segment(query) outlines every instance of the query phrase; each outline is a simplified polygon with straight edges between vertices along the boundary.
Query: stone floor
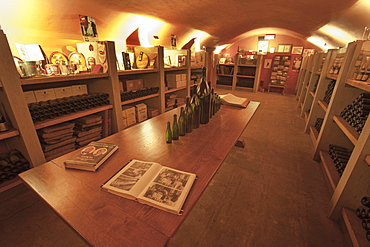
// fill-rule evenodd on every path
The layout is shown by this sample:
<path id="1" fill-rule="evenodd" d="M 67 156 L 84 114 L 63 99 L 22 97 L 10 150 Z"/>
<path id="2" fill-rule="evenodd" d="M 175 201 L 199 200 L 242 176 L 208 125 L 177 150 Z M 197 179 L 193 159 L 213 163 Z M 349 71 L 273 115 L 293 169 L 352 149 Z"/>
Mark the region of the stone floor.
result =
<path id="1" fill-rule="evenodd" d="M 309 136 L 303 132 L 304 120 L 300 118 L 298 104 L 293 96 L 270 93 L 253 93 L 242 91 L 233 91 L 235 95 L 245 97 L 262 103 L 241 137 L 245 143 L 245 148 L 234 147 L 194 208 L 189 216 L 169 244 L 170 247 L 220 246 L 229 247 L 343 247 L 348 246 L 339 223 L 327 218 L 330 193 L 319 163 L 312 160 L 312 144 Z M 69 246 L 88 246 L 85 242 L 57 215 L 42 201 L 24 186 L 21 185 L 0 194 L 0 247 L 13 246 Z M 221 94 L 229 91 L 218 88 L 216 91 Z"/>

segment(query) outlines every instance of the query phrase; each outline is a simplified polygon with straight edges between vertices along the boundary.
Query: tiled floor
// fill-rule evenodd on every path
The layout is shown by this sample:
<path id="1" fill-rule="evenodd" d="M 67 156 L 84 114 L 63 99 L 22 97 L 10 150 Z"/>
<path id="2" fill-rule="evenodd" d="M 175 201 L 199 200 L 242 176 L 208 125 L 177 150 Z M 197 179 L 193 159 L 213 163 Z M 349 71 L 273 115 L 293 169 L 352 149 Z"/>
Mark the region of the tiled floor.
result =
<path id="1" fill-rule="evenodd" d="M 348 246 L 339 224 L 327 218 L 327 214 L 330 195 L 320 164 L 312 160 L 312 145 L 309 135 L 303 133 L 304 121 L 299 115 L 298 104 L 294 97 L 272 93 L 255 93 L 234 91 L 235 95 L 242 96 L 261 102 L 259 109 L 242 135 L 245 143 L 245 148 L 234 147 L 195 207 L 190 215 L 169 244 L 170 247 L 218 246 L 272 247 L 341 247 Z M 22 185 L 0 194 L 0 246 L 86 246 L 85 242 L 39 198 Z M 218 93 L 228 92 L 217 88 Z"/>

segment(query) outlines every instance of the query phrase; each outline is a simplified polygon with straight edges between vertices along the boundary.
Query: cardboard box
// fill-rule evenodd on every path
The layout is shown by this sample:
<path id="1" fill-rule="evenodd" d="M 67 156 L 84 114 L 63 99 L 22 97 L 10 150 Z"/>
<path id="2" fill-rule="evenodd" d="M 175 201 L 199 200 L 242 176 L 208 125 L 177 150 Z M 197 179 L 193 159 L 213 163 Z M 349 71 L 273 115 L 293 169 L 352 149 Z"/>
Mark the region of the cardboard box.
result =
<path id="1" fill-rule="evenodd" d="M 122 110 L 122 115 L 123 119 L 126 119 L 127 118 L 126 111 L 127 110 Z"/>
<path id="2" fill-rule="evenodd" d="M 123 120 L 123 128 L 127 128 L 128 127 L 127 123 L 127 119 L 125 118 L 123 118 L 122 122 Z"/>
<path id="3" fill-rule="evenodd" d="M 130 125 L 136 124 L 136 118 L 134 117 L 128 117 L 127 119 L 126 117 L 127 126 L 132 126 Z"/>
<path id="4" fill-rule="evenodd" d="M 182 79 L 182 74 L 171 74 L 167 73 L 166 76 L 166 81 L 168 82 L 172 82 L 181 81 Z"/>
<path id="5" fill-rule="evenodd" d="M 123 106 L 122 109 L 122 111 L 125 111 L 126 117 L 127 118 L 134 117 L 135 119 L 136 115 L 136 112 L 135 107 L 131 106 Z"/>
<path id="6" fill-rule="evenodd" d="M 34 92 L 35 96 L 37 101 L 44 101 L 56 99 L 56 98 L 53 87 L 52 89 L 36 90 Z"/>
<path id="7" fill-rule="evenodd" d="M 79 85 L 73 85 L 72 88 L 72 92 L 73 96 L 78 95 L 86 94 L 88 93 L 87 86 L 86 84 L 83 84 Z"/>
<path id="8" fill-rule="evenodd" d="M 141 122 L 148 119 L 147 108 L 146 104 L 142 103 L 141 104 L 135 105 L 136 112 L 136 116 L 137 122 Z"/>
<path id="9" fill-rule="evenodd" d="M 37 102 L 34 92 L 35 91 L 26 91 L 25 93 L 24 91 L 24 96 L 26 100 L 26 102 L 27 104 L 35 102 Z"/>
<path id="10" fill-rule="evenodd" d="M 159 109 L 157 108 L 152 107 L 148 107 L 147 112 L 148 110 L 148 118 L 151 118 L 156 116 L 159 115 Z"/>
<path id="11" fill-rule="evenodd" d="M 134 80 L 126 80 L 125 83 L 125 91 L 127 92 L 132 91 L 136 91 L 143 88 L 144 87 L 143 83 L 143 79 L 136 79 Z"/>
<path id="12" fill-rule="evenodd" d="M 54 91 L 56 98 L 60 98 L 73 96 L 72 87 L 61 87 L 59 88 L 54 88 Z"/>

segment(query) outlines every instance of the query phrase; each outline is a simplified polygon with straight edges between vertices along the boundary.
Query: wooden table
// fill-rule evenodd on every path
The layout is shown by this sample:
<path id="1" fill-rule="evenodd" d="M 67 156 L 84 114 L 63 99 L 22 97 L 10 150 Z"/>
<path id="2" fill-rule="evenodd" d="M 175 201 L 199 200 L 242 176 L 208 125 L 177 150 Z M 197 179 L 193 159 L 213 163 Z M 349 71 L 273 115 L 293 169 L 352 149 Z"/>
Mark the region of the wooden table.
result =
<path id="1" fill-rule="evenodd" d="M 89 243 L 94 246 L 165 246 L 186 218 L 209 183 L 248 124 L 260 103 L 251 101 L 247 108 L 242 108 L 223 106 L 219 112 L 211 118 L 208 124 L 203 125 L 170 144 L 166 143 L 165 138 L 166 122 L 173 120 L 173 114 L 178 112 L 177 108 L 124 130 L 103 139 L 101 141 L 119 144 L 119 150 L 111 157 L 95 172 L 84 171 L 64 168 L 63 161 L 71 156 L 74 152 L 65 155 L 20 174 L 20 178 L 47 203 L 77 232 Z M 181 170 L 197 174 L 198 178 L 189 196 L 184 208 L 184 214 L 179 216 L 117 196 L 101 190 L 100 186 L 132 159 L 137 159 L 147 161 L 152 161 Z"/>

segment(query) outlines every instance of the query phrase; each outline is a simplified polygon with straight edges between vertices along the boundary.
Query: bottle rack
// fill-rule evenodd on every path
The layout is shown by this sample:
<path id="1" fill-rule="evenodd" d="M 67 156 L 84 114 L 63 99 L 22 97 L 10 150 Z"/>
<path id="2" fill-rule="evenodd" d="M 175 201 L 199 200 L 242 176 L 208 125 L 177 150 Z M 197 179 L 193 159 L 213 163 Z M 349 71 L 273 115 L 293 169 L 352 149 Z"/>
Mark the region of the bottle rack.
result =
<path id="1" fill-rule="evenodd" d="M 71 75 L 62 75 L 21 79 L 16 69 L 9 45 L 6 37 L 2 30 L 0 30 L 0 45 L 3 49 L 2 56 L 0 56 L 0 102 L 4 107 L 9 122 L 11 127 L 8 131 L 0 132 L 0 139 L 8 149 L 18 149 L 30 163 L 32 168 L 46 162 L 44 154 L 37 134 L 37 130 L 98 113 L 102 113 L 103 119 L 103 137 L 124 129 L 122 118 L 122 105 L 130 104 L 138 102 L 144 102 L 151 106 L 158 108 L 160 114 L 165 111 L 164 101 L 166 93 L 170 93 L 165 88 L 165 73 L 180 73 L 184 72 L 186 75 L 186 86 L 178 90 L 184 95 L 189 95 L 190 89 L 191 59 L 190 50 L 182 50 L 177 52 L 185 55 L 184 66 L 179 68 L 178 67 L 168 68 L 164 68 L 164 51 L 163 47 L 156 47 L 150 48 L 156 57 L 153 67 L 149 68 L 117 71 L 116 56 L 114 42 L 108 41 L 105 42 L 106 46 L 108 69 L 106 73 L 87 73 Z M 89 93 L 103 93 L 108 95 L 109 104 L 82 110 L 69 114 L 59 116 L 41 121 L 33 121 L 25 97 L 18 97 L 26 91 L 72 86 L 81 84 L 86 85 Z M 122 101 L 121 98 L 120 81 L 127 79 L 143 79 L 146 88 L 156 88 L 155 93 L 133 99 Z M 209 55 L 205 52 L 201 52 L 204 60 Z M 8 184 L 0 187 L 9 188 Z M 14 185 L 20 182 L 13 182 Z"/>
<path id="2" fill-rule="evenodd" d="M 302 64 L 300 70 L 297 80 L 296 89 L 296 100 L 299 101 L 300 101 L 300 97 L 304 86 L 304 81 L 306 77 L 306 75 L 309 71 L 308 66 L 309 68 L 308 63 L 311 58 L 311 56 L 304 56 L 302 60 Z M 298 107 L 300 106 L 299 104 Z"/>
<path id="3" fill-rule="evenodd" d="M 239 89 L 246 89 L 254 91 L 252 92 L 257 92 L 260 79 L 262 55 L 253 55 L 256 57 L 253 59 L 247 59 L 242 57 L 237 53 L 234 58 L 233 63 L 228 63 L 224 64 L 216 63 L 216 75 L 217 79 L 216 84 L 222 86 L 226 86 L 231 87 L 232 90 Z"/>
<path id="4" fill-rule="evenodd" d="M 282 89 L 283 94 L 284 92 L 285 86 L 291 61 L 291 56 L 289 55 L 275 55 L 272 64 L 272 69 L 270 77 L 270 81 L 268 87 L 268 93 L 270 90 L 270 88 L 278 88 Z"/>
<path id="5" fill-rule="evenodd" d="M 302 77 L 301 84 L 301 89 L 298 98 L 298 107 L 302 109 L 307 95 L 309 84 L 310 84 L 313 72 L 313 68 L 315 64 L 315 56 L 313 55 L 311 55 L 307 57 L 307 60 L 305 65 L 306 69 L 305 67 L 304 77 Z M 302 112 L 301 110 L 301 116 L 304 111 Z"/>

